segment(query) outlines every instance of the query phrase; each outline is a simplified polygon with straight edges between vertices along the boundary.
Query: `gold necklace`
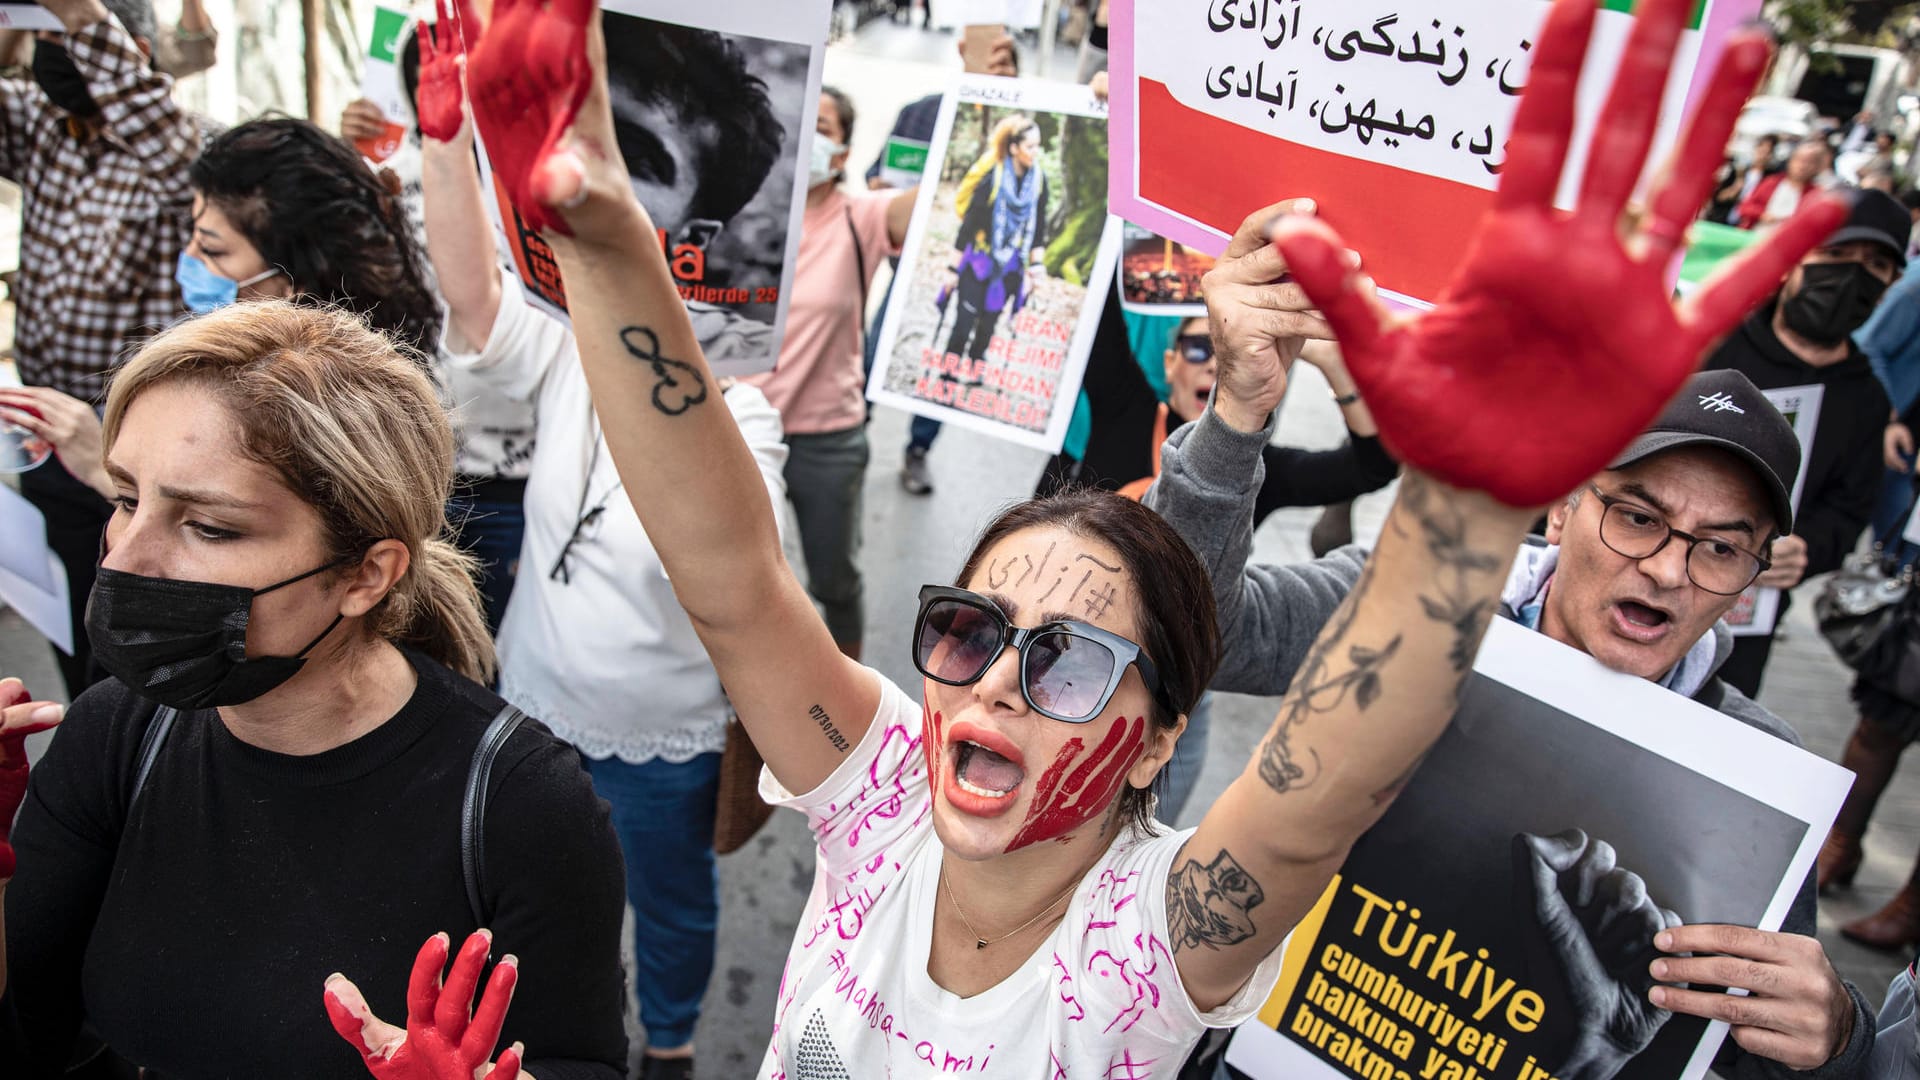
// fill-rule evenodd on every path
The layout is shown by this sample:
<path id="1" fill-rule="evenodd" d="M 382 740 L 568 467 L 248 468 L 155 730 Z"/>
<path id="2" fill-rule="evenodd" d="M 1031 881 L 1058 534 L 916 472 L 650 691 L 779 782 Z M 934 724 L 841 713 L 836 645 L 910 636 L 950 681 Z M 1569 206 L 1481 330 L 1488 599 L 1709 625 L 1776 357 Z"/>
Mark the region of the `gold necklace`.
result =
<path id="1" fill-rule="evenodd" d="M 941 882 L 955 910 L 970 934 L 976 938 L 976 950 L 983 949 L 992 944 L 1006 940 L 1020 933 L 1033 925 L 1049 913 L 1070 895 L 1079 882 L 1075 880 L 1045 908 L 1035 916 L 1015 929 L 995 939 L 989 940 L 981 936 L 970 921 L 957 901 L 946 875 L 943 860 L 940 872 Z"/>

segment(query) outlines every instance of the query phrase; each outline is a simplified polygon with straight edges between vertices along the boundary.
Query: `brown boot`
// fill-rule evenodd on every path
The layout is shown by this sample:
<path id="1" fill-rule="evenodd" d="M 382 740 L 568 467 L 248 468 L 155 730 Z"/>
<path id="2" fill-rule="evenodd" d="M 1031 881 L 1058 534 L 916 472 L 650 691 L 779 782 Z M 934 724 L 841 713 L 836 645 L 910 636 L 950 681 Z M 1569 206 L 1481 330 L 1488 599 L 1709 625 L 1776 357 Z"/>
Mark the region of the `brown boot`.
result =
<path id="1" fill-rule="evenodd" d="M 1842 926 L 1840 931 L 1843 936 L 1874 948 L 1887 951 L 1900 949 L 1920 941 L 1920 897 L 1916 897 L 1913 886 L 1905 887 L 1885 906 L 1877 912 Z"/>
<path id="2" fill-rule="evenodd" d="M 1823 894 L 1832 888 L 1850 886 L 1863 859 L 1863 852 L 1860 837 L 1843 833 L 1836 827 L 1830 831 L 1819 853 L 1817 861 L 1817 890 Z"/>

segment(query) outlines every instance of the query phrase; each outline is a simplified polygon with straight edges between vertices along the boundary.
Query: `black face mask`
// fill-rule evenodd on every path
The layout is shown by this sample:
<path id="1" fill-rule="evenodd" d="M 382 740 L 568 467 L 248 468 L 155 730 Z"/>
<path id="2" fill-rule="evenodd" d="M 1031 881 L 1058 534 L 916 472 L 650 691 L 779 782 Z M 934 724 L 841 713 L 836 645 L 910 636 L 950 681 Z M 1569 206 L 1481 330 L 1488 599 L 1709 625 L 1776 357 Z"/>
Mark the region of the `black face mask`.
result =
<path id="1" fill-rule="evenodd" d="M 1861 262 L 1811 263 L 1801 266 L 1801 286 L 1794 295 L 1781 299 L 1781 310 L 1786 325 L 1796 333 L 1817 345 L 1829 347 L 1838 345 L 1867 321 L 1888 286 L 1872 274 L 1863 263 Z"/>
<path id="2" fill-rule="evenodd" d="M 211 583 L 160 579 L 100 567 L 86 608 L 85 625 L 95 656 L 101 667 L 141 696 L 183 711 L 238 704 L 256 699 L 286 682 L 306 664 L 305 656 L 338 626 L 344 616 L 338 614 L 323 632 L 293 657 L 247 657 L 245 649 L 252 599 L 344 564 L 343 559 L 259 590 Z"/>
<path id="3" fill-rule="evenodd" d="M 36 40 L 31 66 L 33 78 L 55 106 L 77 116 L 90 117 L 100 114 L 99 107 L 91 95 L 87 80 L 78 69 L 63 45 L 43 40 Z"/>

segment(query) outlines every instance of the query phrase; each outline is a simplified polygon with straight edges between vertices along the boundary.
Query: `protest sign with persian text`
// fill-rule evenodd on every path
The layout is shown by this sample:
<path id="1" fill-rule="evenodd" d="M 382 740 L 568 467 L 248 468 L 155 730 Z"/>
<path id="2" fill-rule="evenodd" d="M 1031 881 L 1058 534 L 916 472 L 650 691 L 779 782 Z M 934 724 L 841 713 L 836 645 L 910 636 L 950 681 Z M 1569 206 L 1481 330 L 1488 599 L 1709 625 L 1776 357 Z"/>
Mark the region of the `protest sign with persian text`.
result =
<path id="1" fill-rule="evenodd" d="M 1532 41 L 1550 6 L 1545 0 L 1492 0 L 1471 4 L 1425 0 L 1197 0 L 1189 4 L 1115 0 L 1112 6 L 1113 210 L 1123 217 L 1200 250 L 1218 254 L 1247 214 L 1283 198 L 1312 197 L 1326 220 L 1367 259 L 1368 270 L 1391 298 L 1415 304 L 1432 301 L 1451 275 L 1498 183 L 1508 131 L 1529 70 Z M 1701 0 L 1680 43 L 1649 164 L 1659 163 L 1677 135 L 1682 102 L 1700 90 L 1728 32 L 1757 13 L 1758 0 Z M 1578 120 L 1557 203 L 1572 206 L 1591 132 L 1632 23 L 1630 0 L 1602 0 L 1578 98 Z"/>

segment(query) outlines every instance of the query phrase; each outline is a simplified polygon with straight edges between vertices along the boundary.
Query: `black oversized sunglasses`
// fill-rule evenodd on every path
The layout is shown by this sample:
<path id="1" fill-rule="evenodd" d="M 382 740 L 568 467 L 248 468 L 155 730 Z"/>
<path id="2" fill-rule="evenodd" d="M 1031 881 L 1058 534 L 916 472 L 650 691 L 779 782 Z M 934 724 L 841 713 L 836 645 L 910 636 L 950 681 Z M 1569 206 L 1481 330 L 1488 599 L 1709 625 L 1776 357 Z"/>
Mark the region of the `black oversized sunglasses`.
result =
<path id="1" fill-rule="evenodd" d="M 927 584 L 920 592 L 921 608 L 916 622 L 913 654 L 916 667 L 924 676 L 946 685 L 963 686 L 978 682 L 1007 647 L 1018 651 L 1021 693 L 1031 709 L 1055 720 L 1078 724 L 1093 720 L 1112 698 L 1129 665 L 1137 667 L 1148 690 L 1169 714 L 1177 712 L 1168 701 L 1154 665 L 1139 645 L 1117 634 L 1076 620 L 1057 620 L 1032 628 L 1016 627 L 990 598 L 962 589 Z"/>
<path id="2" fill-rule="evenodd" d="M 1179 335 L 1175 340 L 1175 351 L 1186 362 L 1197 365 L 1203 365 L 1214 359 L 1214 346 L 1209 334 Z"/>

